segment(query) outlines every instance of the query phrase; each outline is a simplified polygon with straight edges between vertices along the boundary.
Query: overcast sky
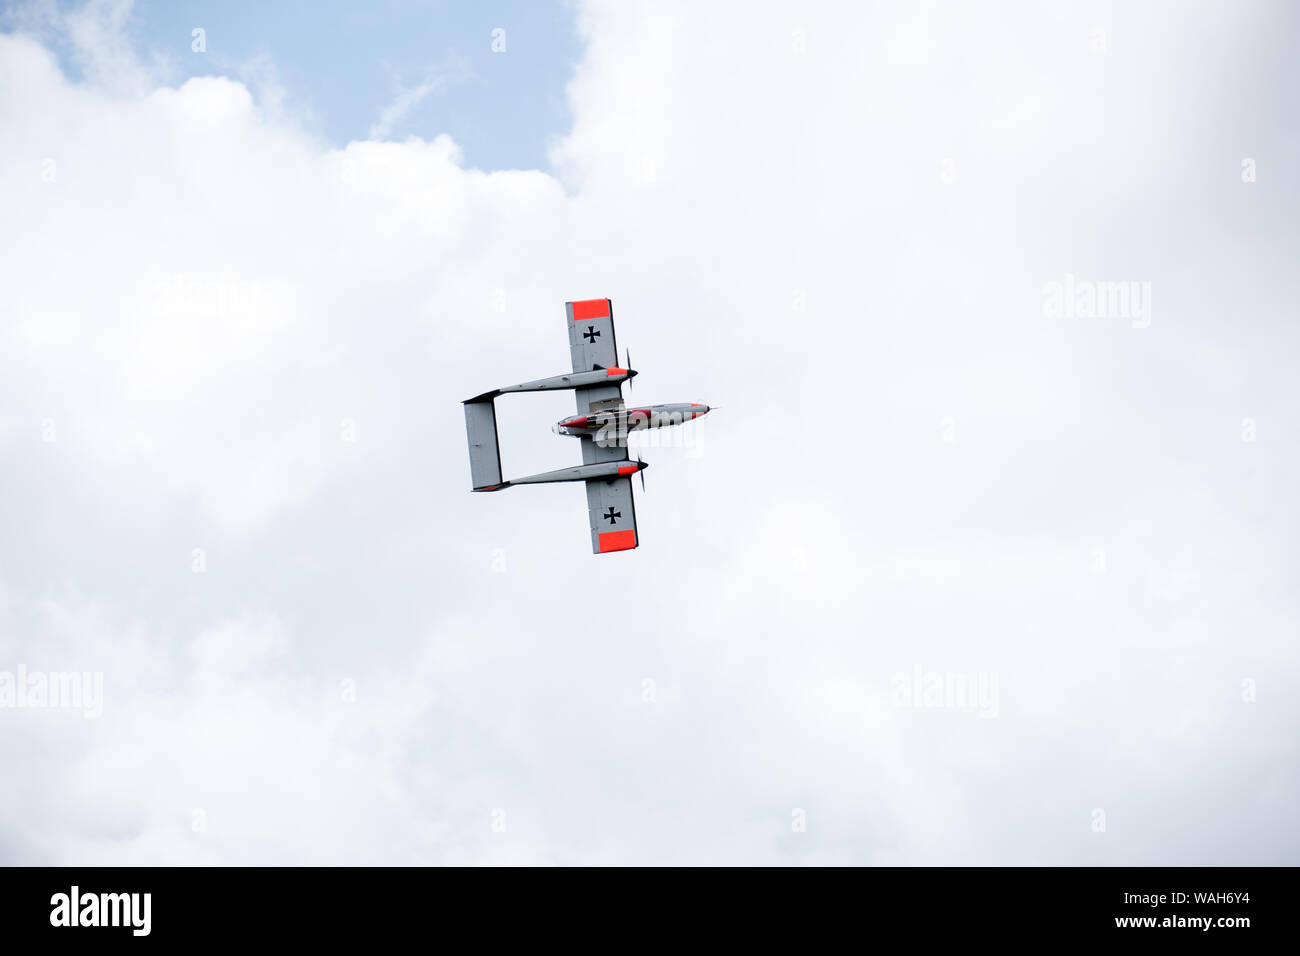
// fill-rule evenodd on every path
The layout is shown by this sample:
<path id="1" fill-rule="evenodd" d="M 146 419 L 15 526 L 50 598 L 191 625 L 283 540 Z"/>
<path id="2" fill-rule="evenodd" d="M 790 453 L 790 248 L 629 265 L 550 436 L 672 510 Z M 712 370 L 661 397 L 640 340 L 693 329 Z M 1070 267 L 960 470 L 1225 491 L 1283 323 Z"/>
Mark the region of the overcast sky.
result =
<path id="1" fill-rule="evenodd" d="M 0 793 L 0 862 L 33 864 L 258 863 L 1294 864 L 1298 861 L 1297 464 L 1296 287 L 1300 87 L 1292 49 L 1300 18 L 1288 3 L 706 4 L 659 0 L 526 9 L 392 3 L 391 24 L 307 12 L 274 20 L 152 3 L 15 4 L 0 17 Z M 460 400 L 490 388 L 568 371 L 565 300 L 613 298 L 620 345 L 633 351 L 638 402 L 706 401 L 720 410 L 649 449 L 637 551 L 592 556 L 583 489 L 567 484 L 472 496 Z M 549 432 L 573 396 L 510 396 L 498 402 L 506 477 L 577 464 L 577 443 Z M 75 672 L 103 681 L 97 708 L 4 698 L 5 682 Z"/>

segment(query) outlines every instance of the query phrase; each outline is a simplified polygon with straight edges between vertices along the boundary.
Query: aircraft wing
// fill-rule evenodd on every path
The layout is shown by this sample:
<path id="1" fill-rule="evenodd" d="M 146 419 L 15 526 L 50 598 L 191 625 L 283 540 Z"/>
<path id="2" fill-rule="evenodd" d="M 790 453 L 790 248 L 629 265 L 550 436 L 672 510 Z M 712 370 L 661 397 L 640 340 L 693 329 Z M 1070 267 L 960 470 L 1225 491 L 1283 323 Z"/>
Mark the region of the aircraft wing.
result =
<path id="1" fill-rule="evenodd" d="M 611 479 L 595 479 L 586 482 L 593 553 L 597 554 L 636 548 L 638 544 L 631 477 L 622 476 Z M 579 372 L 618 366 L 617 351 L 611 301 L 607 299 L 566 302 L 567 320 L 573 370 Z M 574 390 L 578 414 L 585 415 L 622 406 L 622 393 L 619 385 L 603 385 Z M 585 435 L 581 440 L 583 459 L 586 464 L 629 459 L 626 444 L 612 443 L 605 445 Z"/>
<path id="2" fill-rule="evenodd" d="M 638 544 L 636 521 L 631 477 L 617 477 L 612 479 L 593 479 L 586 482 L 593 553 L 598 554 L 637 548 Z"/>
<path id="3" fill-rule="evenodd" d="M 628 449 L 626 445 L 626 434 L 622 437 L 623 444 L 617 444 L 618 438 L 617 434 L 611 430 L 609 443 L 604 445 L 589 436 L 580 436 L 583 464 L 591 464 L 604 462 L 629 460 Z"/>
<path id="4" fill-rule="evenodd" d="M 597 368 L 617 367 L 618 363 L 611 300 L 606 299 L 566 302 L 567 320 L 573 367 L 574 372 L 590 371 Z"/>
<path id="5" fill-rule="evenodd" d="M 618 367 L 611 299 L 594 299 L 566 303 L 568 331 L 574 372 L 590 371 L 596 368 Z M 575 389 L 577 415 L 586 415 L 622 407 L 622 394 L 620 385 L 600 385 L 592 387 Z M 611 443 L 606 446 L 588 437 L 582 437 L 582 452 L 584 464 L 628 459 L 626 446 Z"/>

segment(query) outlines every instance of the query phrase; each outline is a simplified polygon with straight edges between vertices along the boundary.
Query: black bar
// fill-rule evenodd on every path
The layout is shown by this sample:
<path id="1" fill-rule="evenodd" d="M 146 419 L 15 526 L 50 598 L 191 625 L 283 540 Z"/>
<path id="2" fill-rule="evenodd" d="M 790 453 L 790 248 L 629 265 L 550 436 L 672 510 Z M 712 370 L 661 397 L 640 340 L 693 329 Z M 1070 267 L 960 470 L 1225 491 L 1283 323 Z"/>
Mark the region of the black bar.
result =
<path id="1" fill-rule="evenodd" d="M 871 946 L 890 939 L 922 953 L 939 941 L 992 947 L 1010 942 L 1130 941 L 1139 945 L 1183 945 L 1203 938 L 1221 946 L 1291 937 L 1294 870 L 1262 868 L 1065 868 L 731 869 L 723 873 L 700 869 L 625 869 L 611 875 L 580 869 L 549 873 L 403 868 L 10 868 L 1 870 L 0 922 L 6 943 L 56 943 L 73 935 L 79 945 L 146 940 L 214 944 L 279 941 L 330 945 L 416 938 L 437 949 L 468 932 L 472 943 L 500 942 L 517 934 L 532 947 L 572 938 L 679 945 L 700 930 L 719 940 L 799 944 L 842 937 L 851 945 Z M 51 925 L 70 922 L 72 887 L 76 885 L 81 919 L 118 909 L 120 926 Z M 140 894 L 130 900 L 115 895 L 105 907 L 99 894 Z M 146 936 L 143 894 L 149 894 Z"/>

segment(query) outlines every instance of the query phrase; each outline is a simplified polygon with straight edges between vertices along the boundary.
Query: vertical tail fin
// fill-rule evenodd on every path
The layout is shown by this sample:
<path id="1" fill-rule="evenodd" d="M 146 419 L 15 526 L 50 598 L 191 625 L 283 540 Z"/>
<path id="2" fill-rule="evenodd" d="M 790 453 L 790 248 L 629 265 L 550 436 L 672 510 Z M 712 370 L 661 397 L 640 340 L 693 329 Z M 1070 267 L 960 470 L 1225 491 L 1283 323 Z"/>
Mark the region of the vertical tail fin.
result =
<path id="1" fill-rule="evenodd" d="M 466 401 L 464 405 L 473 490 L 478 491 L 498 490 L 503 484 L 493 397 L 494 392 Z"/>

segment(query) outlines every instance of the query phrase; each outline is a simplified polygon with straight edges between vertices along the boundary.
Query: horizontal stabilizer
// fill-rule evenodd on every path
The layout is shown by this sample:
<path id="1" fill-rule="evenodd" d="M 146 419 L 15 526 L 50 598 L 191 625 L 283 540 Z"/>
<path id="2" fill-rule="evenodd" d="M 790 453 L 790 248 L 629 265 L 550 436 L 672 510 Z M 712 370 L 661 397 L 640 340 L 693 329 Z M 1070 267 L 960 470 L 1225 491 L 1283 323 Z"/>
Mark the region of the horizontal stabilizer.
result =
<path id="1" fill-rule="evenodd" d="M 491 397 L 485 399 L 481 398 L 464 402 L 465 415 L 473 489 L 477 491 L 497 490 L 505 485 L 502 478 L 497 429 L 493 402 Z"/>

